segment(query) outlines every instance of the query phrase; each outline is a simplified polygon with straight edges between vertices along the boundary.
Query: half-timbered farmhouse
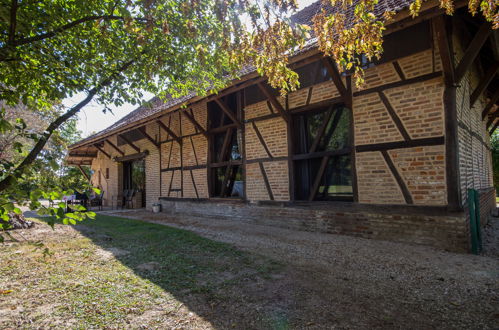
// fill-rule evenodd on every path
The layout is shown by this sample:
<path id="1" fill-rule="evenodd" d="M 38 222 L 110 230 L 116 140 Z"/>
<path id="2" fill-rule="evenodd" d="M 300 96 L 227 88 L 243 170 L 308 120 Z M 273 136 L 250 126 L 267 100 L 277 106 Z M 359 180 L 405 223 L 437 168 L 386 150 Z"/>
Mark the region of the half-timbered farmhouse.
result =
<path id="1" fill-rule="evenodd" d="M 383 57 L 377 62 L 365 62 L 366 84 L 359 90 L 348 74 L 340 74 L 333 61 L 319 52 L 314 42 L 293 56 L 291 65 L 300 75 L 301 89 L 284 97 L 267 85 L 265 78 L 250 69 L 219 94 L 200 97 L 193 95 L 164 102 L 155 99 L 134 111 L 108 128 L 71 146 L 67 163 L 78 166 L 92 166 L 91 182 L 103 190 L 106 206 L 120 206 L 125 192 L 134 191 L 129 207 L 150 209 L 153 203 L 162 203 L 162 211 L 169 214 L 224 218 L 282 227 L 426 244 L 457 251 L 469 251 L 471 242 L 468 189 L 478 190 L 482 225 L 495 205 L 489 136 L 499 123 L 497 118 L 499 52 L 498 35 L 481 17 L 472 17 L 465 7 L 458 8 L 454 16 L 445 16 L 435 0 L 424 2 L 421 15 L 414 19 L 408 14 L 408 0 L 380 1 L 378 11 L 391 10 L 398 12 L 386 31 Z M 318 1 L 294 16 L 297 22 L 307 24 L 322 5 Z M 456 1 L 457 6 L 465 6 L 466 2 Z"/>

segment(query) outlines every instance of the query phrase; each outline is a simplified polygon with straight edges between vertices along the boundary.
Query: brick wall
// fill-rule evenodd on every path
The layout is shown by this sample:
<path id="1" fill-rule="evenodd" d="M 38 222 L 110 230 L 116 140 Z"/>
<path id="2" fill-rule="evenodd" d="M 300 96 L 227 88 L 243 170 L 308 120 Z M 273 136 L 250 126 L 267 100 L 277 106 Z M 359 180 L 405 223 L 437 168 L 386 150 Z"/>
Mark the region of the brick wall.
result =
<path id="1" fill-rule="evenodd" d="M 492 157 L 490 150 L 491 145 L 489 136 L 486 127 L 487 118 L 482 120 L 482 112 L 487 102 L 483 93 L 471 108 L 470 106 L 470 95 L 479 83 L 480 77 L 475 66 L 468 71 L 457 89 L 457 103 L 459 153 L 459 166 L 462 202 L 463 206 L 467 204 L 467 189 L 486 190 L 493 187 L 493 180 Z M 456 64 L 460 60 L 463 54 L 463 41 L 460 37 L 459 32 L 455 32 L 453 41 Z"/>
<path id="2" fill-rule="evenodd" d="M 442 76 L 383 90 L 384 96 L 401 124 L 402 129 L 395 124 L 394 115 L 390 114 L 378 91 L 355 97 L 353 108 L 356 146 L 393 142 L 401 142 L 405 140 L 402 130 L 406 132 L 408 139 L 436 138 L 444 136 L 444 117 L 443 98 L 444 84 Z M 407 188 L 415 205 L 447 205 L 445 162 L 445 150 L 444 145 L 413 147 L 386 151 L 403 183 Z M 359 202 L 378 204 L 405 204 L 401 186 L 397 181 L 385 158 L 380 151 L 356 153 L 356 159 Z M 440 68 L 440 62 L 431 49 L 396 61 L 402 70 L 403 78 L 398 74 L 393 63 L 387 63 L 369 69 L 366 78 L 366 84 L 360 91 L 403 80 L 420 77 L 431 73 Z"/>
<path id="3" fill-rule="evenodd" d="M 378 206 L 364 205 L 336 205 L 332 206 L 318 205 L 312 208 L 295 205 L 276 206 L 264 205 L 251 205 L 243 203 L 227 203 L 199 200 L 195 201 L 187 200 L 161 199 L 162 208 L 166 214 L 181 216 L 199 216 L 201 221 L 208 221 L 212 218 L 242 221 L 252 223 L 300 230 L 321 232 L 410 243 L 429 245 L 443 249 L 459 252 L 467 252 L 469 248 L 468 238 L 465 234 L 466 222 L 466 215 L 462 213 L 447 213 L 440 210 L 427 210 L 423 212 L 403 207 L 384 209 Z"/>

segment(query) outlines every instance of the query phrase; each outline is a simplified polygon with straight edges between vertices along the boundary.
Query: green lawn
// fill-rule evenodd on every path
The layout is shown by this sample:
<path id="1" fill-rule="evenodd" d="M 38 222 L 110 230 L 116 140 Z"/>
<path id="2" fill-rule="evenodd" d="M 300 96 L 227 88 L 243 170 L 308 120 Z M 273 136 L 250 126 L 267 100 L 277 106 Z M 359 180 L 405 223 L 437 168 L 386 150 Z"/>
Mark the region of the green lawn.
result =
<path id="1" fill-rule="evenodd" d="M 215 327 L 237 326 L 234 322 L 245 313 L 245 305 L 261 298 L 247 293 L 256 291 L 252 284 L 261 280 L 266 281 L 282 268 L 279 264 L 259 255 L 239 251 L 229 245 L 209 240 L 184 230 L 133 220 L 99 215 L 97 219 L 76 227 L 76 233 L 72 228 L 59 225 L 55 232 L 45 228 L 45 224 L 39 224 L 32 234 L 31 240 L 42 239 L 54 255 L 43 259 L 41 252 L 26 242 L 8 244 L 0 264 L 0 289 L 4 299 L 0 301 L 0 327 L 13 326 L 47 327 L 52 326 L 69 326 L 77 328 L 100 327 L 164 327 L 183 326 L 204 327 L 210 324 Z M 262 310 L 254 320 L 255 325 L 273 325 L 280 322 L 273 312 Z"/>

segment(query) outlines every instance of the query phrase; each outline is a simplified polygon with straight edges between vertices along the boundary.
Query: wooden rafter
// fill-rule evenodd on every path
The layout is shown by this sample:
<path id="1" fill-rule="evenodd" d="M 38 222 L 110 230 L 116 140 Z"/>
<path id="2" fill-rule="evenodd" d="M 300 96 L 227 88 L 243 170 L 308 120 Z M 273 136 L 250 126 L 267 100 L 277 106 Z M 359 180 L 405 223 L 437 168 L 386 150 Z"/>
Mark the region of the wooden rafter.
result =
<path id="1" fill-rule="evenodd" d="M 274 200 L 274 196 L 273 193 L 266 171 L 262 162 L 258 162 L 261 174 L 263 178 L 266 189 L 270 200 Z"/>
<path id="2" fill-rule="evenodd" d="M 138 153 L 140 153 L 141 152 L 139 147 L 138 147 L 134 144 L 127 138 L 123 135 L 119 135 L 120 139 L 121 138 L 129 145 Z"/>
<path id="3" fill-rule="evenodd" d="M 176 135 L 173 131 L 160 120 L 159 119 L 156 121 L 161 128 L 167 133 L 176 141 L 179 143 L 181 143 L 181 138 Z"/>
<path id="4" fill-rule="evenodd" d="M 199 131 L 205 136 L 207 136 L 208 135 L 206 131 L 196 120 L 193 115 L 192 115 L 186 110 L 181 112 L 195 127 L 198 131 Z"/>
<path id="5" fill-rule="evenodd" d="M 93 145 L 103 154 L 108 158 L 111 159 L 111 156 L 102 148 L 97 144 Z"/>
<path id="6" fill-rule="evenodd" d="M 232 120 L 232 122 L 236 124 L 241 127 L 242 125 L 240 121 L 236 118 L 236 116 L 230 109 L 224 101 L 219 98 L 216 98 L 215 101 L 226 115 Z"/>
<path id="7" fill-rule="evenodd" d="M 279 113 L 285 121 L 288 121 L 289 117 L 288 113 L 286 111 L 276 97 L 270 90 L 267 84 L 263 82 L 260 82 L 257 84 L 259 88 L 266 97 L 267 99 L 272 105 Z"/>
<path id="8" fill-rule="evenodd" d="M 480 27 L 478 31 L 467 48 L 462 58 L 456 68 L 455 73 L 456 83 L 459 83 L 470 68 L 472 64 L 478 55 L 482 47 L 490 35 L 492 31 L 492 25 L 488 22 L 484 22 Z"/>
<path id="9" fill-rule="evenodd" d="M 499 61 L 496 61 L 487 71 L 485 75 L 481 80 L 478 85 L 472 93 L 470 97 L 470 107 L 473 107 L 475 103 L 483 92 L 486 90 L 490 83 L 496 75 L 499 69 Z"/>
<path id="10" fill-rule="evenodd" d="M 496 103 L 499 99 L 499 88 L 494 94 L 487 104 L 482 112 L 482 120 L 484 120 L 487 116 L 492 108 Z"/>
<path id="11" fill-rule="evenodd" d="M 449 37 L 447 32 L 445 16 L 441 15 L 433 18 L 433 24 L 435 33 L 435 37 L 437 41 L 443 69 L 446 82 L 449 85 L 454 85 L 456 81 L 454 64 L 453 53 L 451 49 Z"/>
<path id="12" fill-rule="evenodd" d="M 78 164 L 77 167 L 78 167 L 80 171 L 84 176 L 87 180 L 89 182 L 91 182 L 91 178 L 89 176 L 84 170 L 80 164 Z"/>
<path id="13" fill-rule="evenodd" d="M 347 93 L 347 90 L 341 78 L 340 72 L 339 71 L 336 65 L 337 64 L 333 62 L 331 58 L 327 57 L 326 57 L 322 59 L 322 61 L 334 83 L 338 91 L 343 98 Z"/>
<path id="14" fill-rule="evenodd" d="M 318 171 L 314 180 L 314 182 L 310 192 L 308 200 L 312 201 L 314 200 L 318 190 L 319 186 L 324 174 L 327 164 L 329 160 L 329 156 L 324 156 L 326 157 L 323 157 Z"/>
<path id="15" fill-rule="evenodd" d="M 94 158 L 97 157 L 97 152 L 87 153 L 83 153 L 71 152 L 67 155 L 70 157 L 90 158 Z"/>
<path id="16" fill-rule="evenodd" d="M 107 143 L 115 150 L 123 156 L 126 154 L 113 143 L 108 139 L 106 139 L 105 142 Z"/>
<path id="17" fill-rule="evenodd" d="M 146 128 L 147 127 L 143 126 L 139 128 L 138 127 L 139 132 L 150 142 L 157 148 L 161 147 L 160 146 L 156 141 L 155 139 L 154 139 L 147 133 Z"/>

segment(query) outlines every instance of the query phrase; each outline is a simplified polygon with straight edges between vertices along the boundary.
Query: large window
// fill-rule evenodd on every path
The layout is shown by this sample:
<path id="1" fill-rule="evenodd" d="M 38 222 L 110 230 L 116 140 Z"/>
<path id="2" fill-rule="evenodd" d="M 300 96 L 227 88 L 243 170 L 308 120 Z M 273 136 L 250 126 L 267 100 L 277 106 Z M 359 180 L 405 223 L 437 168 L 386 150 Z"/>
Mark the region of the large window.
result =
<path id="1" fill-rule="evenodd" d="M 242 131 L 226 112 L 229 111 L 232 117 L 241 122 L 242 111 L 238 111 L 241 107 L 241 102 L 238 98 L 240 94 L 234 93 L 222 98 L 219 102 L 213 101 L 208 103 L 208 108 L 210 135 L 210 162 L 209 167 L 210 193 L 210 197 L 236 197 L 243 198 L 243 184 L 244 186 L 242 167 Z M 222 111 L 221 102 L 226 111 Z"/>
<path id="2" fill-rule="evenodd" d="M 347 107 L 332 107 L 320 108 L 315 111 L 293 116 L 294 157 L 295 195 L 297 200 L 353 200 L 351 158 L 351 112 Z"/>

